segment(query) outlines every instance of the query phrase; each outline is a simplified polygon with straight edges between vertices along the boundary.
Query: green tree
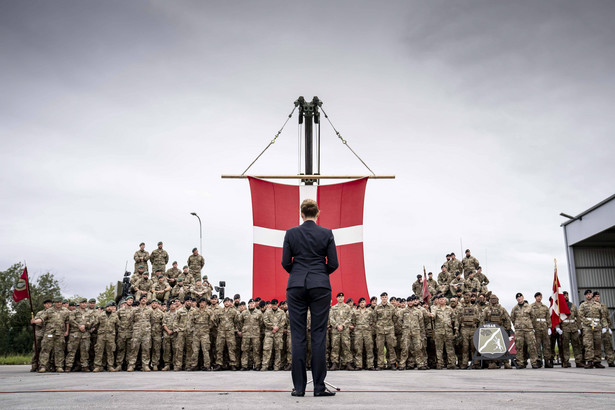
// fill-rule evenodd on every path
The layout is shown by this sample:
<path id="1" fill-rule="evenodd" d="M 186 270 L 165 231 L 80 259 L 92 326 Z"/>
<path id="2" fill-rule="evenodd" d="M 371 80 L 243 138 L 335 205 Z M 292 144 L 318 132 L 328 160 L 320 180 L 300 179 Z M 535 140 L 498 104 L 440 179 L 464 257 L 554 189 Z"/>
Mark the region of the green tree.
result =
<path id="1" fill-rule="evenodd" d="M 103 306 L 107 303 L 111 301 L 115 301 L 116 290 L 116 286 L 111 283 L 105 288 L 105 290 L 101 293 L 99 294 L 97 298 L 98 304 Z"/>

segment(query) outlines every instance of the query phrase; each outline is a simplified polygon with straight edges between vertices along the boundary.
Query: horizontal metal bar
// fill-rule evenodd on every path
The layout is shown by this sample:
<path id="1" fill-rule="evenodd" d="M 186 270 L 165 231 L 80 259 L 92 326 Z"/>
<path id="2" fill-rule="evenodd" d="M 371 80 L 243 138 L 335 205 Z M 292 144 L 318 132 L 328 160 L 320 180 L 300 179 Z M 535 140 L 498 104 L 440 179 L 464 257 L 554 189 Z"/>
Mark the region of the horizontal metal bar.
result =
<path id="1" fill-rule="evenodd" d="M 246 178 L 250 176 L 255 178 L 264 179 L 358 179 L 366 177 L 372 179 L 395 179 L 395 175 L 231 175 L 223 174 L 220 178 L 227 179 L 241 179 Z"/>

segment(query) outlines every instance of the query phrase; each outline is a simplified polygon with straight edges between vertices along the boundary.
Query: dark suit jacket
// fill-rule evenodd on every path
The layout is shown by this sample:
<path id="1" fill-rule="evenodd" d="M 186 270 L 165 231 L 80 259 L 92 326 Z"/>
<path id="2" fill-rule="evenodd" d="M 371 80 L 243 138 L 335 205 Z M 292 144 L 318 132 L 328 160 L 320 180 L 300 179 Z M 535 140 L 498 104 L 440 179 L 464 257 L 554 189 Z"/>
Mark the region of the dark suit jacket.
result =
<path id="1" fill-rule="evenodd" d="M 286 230 L 283 246 L 282 265 L 289 274 L 287 288 L 303 287 L 307 289 L 318 288 L 324 288 L 331 289 L 329 275 L 337 269 L 339 264 L 337 257 L 336 247 L 332 230 L 318 226 L 314 221 L 307 220 L 302 225 Z"/>

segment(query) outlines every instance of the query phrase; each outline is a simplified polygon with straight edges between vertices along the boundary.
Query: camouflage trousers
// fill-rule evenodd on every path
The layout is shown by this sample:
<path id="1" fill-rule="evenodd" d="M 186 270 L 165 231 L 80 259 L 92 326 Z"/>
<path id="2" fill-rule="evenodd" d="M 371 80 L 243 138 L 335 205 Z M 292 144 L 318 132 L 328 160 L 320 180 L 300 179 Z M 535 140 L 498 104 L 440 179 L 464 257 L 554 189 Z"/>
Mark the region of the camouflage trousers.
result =
<path id="1" fill-rule="evenodd" d="M 363 368 L 363 353 L 365 349 L 366 361 L 366 368 L 373 369 L 374 365 L 373 339 L 371 329 L 355 329 L 355 337 L 354 341 L 355 353 L 355 367 L 359 369 Z"/>
<path id="2" fill-rule="evenodd" d="M 228 351 L 229 363 L 232 366 L 237 366 L 237 362 L 235 352 L 236 347 L 235 332 L 233 331 L 219 331 L 217 336 L 216 345 L 216 366 L 223 366 L 223 355 L 225 347 L 226 347 Z"/>
<path id="3" fill-rule="evenodd" d="M 130 351 L 131 343 L 131 332 L 119 332 L 117 336 L 116 357 L 116 362 L 117 366 L 122 366 L 125 360 L 127 361 L 128 356 Z"/>
<path id="4" fill-rule="evenodd" d="M 49 360 L 51 352 L 53 351 L 55 366 L 57 368 L 63 368 L 64 364 L 65 338 L 63 334 L 62 335 L 44 334 L 41 346 L 41 350 L 39 358 L 40 368 L 48 369 L 50 366 Z"/>
<path id="5" fill-rule="evenodd" d="M 250 335 L 245 333 L 242 335 L 241 350 L 241 364 L 242 368 L 247 368 L 249 364 L 250 351 L 252 354 L 253 361 L 255 367 L 261 367 L 261 355 L 260 350 L 261 346 L 260 339 L 260 334 Z"/>
<path id="6" fill-rule="evenodd" d="M 581 364 L 583 360 L 581 341 L 577 330 L 563 330 L 562 339 L 562 345 L 560 351 L 562 355 L 562 363 L 569 364 L 570 356 L 570 350 L 569 346 L 572 344 L 576 364 Z"/>
<path id="7" fill-rule="evenodd" d="M 444 361 L 444 353 L 445 351 L 448 363 L 447 367 L 454 368 L 456 364 L 456 357 L 454 348 L 453 343 L 454 338 L 452 329 L 439 329 L 434 331 L 434 335 L 436 351 L 437 368 L 443 368 L 446 364 Z"/>
<path id="8" fill-rule="evenodd" d="M 102 359 L 103 361 L 103 355 L 106 350 L 107 358 L 107 365 L 108 369 L 114 368 L 114 355 L 116 347 L 115 342 L 115 334 L 98 334 L 97 341 L 94 349 L 95 351 L 94 364 L 95 368 L 102 368 L 103 366 Z"/>
<path id="9" fill-rule="evenodd" d="M 209 332 L 197 332 L 193 334 L 192 347 L 192 356 L 190 362 L 190 367 L 193 368 L 198 365 L 199 354 L 202 350 L 203 356 L 203 365 L 205 369 L 209 369 L 211 367 L 210 350 L 210 341 Z"/>
<path id="10" fill-rule="evenodd" d="M 538 360 L 535 336 L 533 330 L 517 330 L 515 334 L 515 343 L 517 350 L 516 359 L 518 364 L 525 367 L 526 359 L 523 352 L 526 345 L 527 347 L 530 358 L 530 360 L 533 367 Z"/>
<path id="11" fill-rule="evenodd" d="M 163 361 L 165 366 L 170 366 L 172 363 L 173 344 L 174 334 L 169 335 L 166 331 L 163 334 L 162 351 L 163 349 Z"/>
<path id="12" fill-rule="evenodd" d="M 592 330 L 592 328 L 583 326 L 583 342 L 585 350 L 585 357 L 586 361 L 591 362 L 601 362 L 602 350 L 601 342 L 602 344 L 601 329 L 599 327 Z"/>
<path id="13" fill-rule="evenodd" d="M 157 368 L 159 366 L 162 353 L 162 330 L 156 330 L 152 332 L 151 363 L 152 367 Z"/>
<path id="14" fill-rule="evenodd" d="M 553 358 L 551 350 L 551 344 L 550 337 L 546 328 L 544 329 L 535 330 L 536 346 L 537 351 L 537 355 L 542 351 L 543 360 L 552 360 Z"/>
<path id="15" fill-rule="evenodd" d="M 385 367 L 385 344 L 389 356 L 388 361 L 389 366 L 396 362 L 397 358 L 395 352 L 395 348 L 397 341 L 393 332 L 388 333 L 378 333 L 376 337 L 376 343 L 378 355 L 378 367 Z"/>
<path id="16" fill-rule="evenodd" d="M 477 327 L 469 326 L 467 327 L 462 327 L 460 332 L 462 341 L 462 357 L 460 363 L 460 368 L 467 368 L 468 364 L 470 360 L 470 356 L 474 353 L 474 347 L 473 336 Z"/>
<path id="17" fill-rule="evenodd" d="M 187 367 L 192 358 L 193 352 L 193 348 L 194 332 L 192 331 L 187 331 L 185 337 L 185 357 L 184 366 Z"/>
<path id="18" fill-rule="evenodd" d="M 179 331 L 174 334 L 173 342 L 173 366 L 175 371 L 182 370 L 184 352 L 186 343 L 186 331 Z"/>
<path id="19" fill-rule="evenodd" d="M 409 328 L 405 328 L 402 333 L 401 344 L 401 356 L 399 365 L 403 368 L 412 363 L 411 355 L 416 362 L 416 364 L 420 367 L 426 366 L 426 358 L 423 352 L 423 345 L 421 335 L 419 330 L 414 330 Z"/>
<path id="20" fill-rule="evenodd" d="M 335 326 L 331 331 L 331 347 L 330 360 L 332 364 L 339 364 L 343 366 L 352 362 L 350 339 L 350 331 L 346 326 L 341 332 Z M 340 361 L 340 356 L 341 358 L 341 364 Z"/>
<path id="21" fill-rule="evenodd" d="M 280 370 L 282 365 L 281 357 L 283 346 L 283 334 L 279 332 L 275 333 L 267 332 L 263 343 L 263 354 L 262 369 L 264 370 L 268 368 L 271 360 L 271 356 L 274 355 L 274 370 Z"/>
<path id="22" fill-rule="evenodd" d="M 292 359 L 291 338 L 291 333 L 289 329 L 285 336 L 285 340 L 286 360 L 286 364 L 292 364 Z"/>
<path id="23" fill-rule="evenodd" d="M 40 361 L 40 355 L 42 344 L 43 337 L 41 336 L 36 336 L 36 342 L 35 344 L 33 343 L 32 367 L 32 370 L 35 371 L 38 369 L 38 365 Z M 39 361 L 37 363 L 37 352 L 38 354 Z"/>
<path id="24" fill-rule="evenodd" d="M 607 330 L 607 332 L 603 334 L 602 335 L 602 343 L 604 350 L 606 359 L 609 364 L 614 363 L 615 359 L 615 353 L 613 348 L 612 337 L 611 333 Z"/>
<path id="25" fill-rule="evenodd" d="M 72 368 L 77 353 L 79 350 L 81 367 L 84 368 L 89 368 L 89 362 L 90 336 L 88 332 L 83 333 L 79 332 L 69 334 L 69 338 L 67 350 L 66 361 L 65 367 L 69 370 Z"/>
<path id="26" fill-rule="evenodd" d="M 128 359 L 129 365 L 130 367 L 134 367 L 137 361 L 139 350 L 141 350 L 141 360 L 143 368 L 149 367 L 150 361 L 150 355 L 152 338 L 151 337 L 151 332 L 134 332 L 132 338 L 131 346 Z"/>

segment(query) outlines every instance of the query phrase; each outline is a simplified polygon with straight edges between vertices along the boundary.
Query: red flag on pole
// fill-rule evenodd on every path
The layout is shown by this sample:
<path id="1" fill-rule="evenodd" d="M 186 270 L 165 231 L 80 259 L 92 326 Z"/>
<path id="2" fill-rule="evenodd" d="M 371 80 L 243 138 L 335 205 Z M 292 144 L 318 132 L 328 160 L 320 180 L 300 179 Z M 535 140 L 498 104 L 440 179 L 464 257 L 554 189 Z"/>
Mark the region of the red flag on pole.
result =
<path id="1" fill-rule="evenodd" d="M 553 289 L 553 293 L 551 299 L 550 310 L 551 314 L 552 326 L 554 328 L 571 314 L 567 303 L 563 295 L 560 290 L 560 284 L 557 273 L 557 267 L 555 264 L 554 272 Z"/>
<path id="2" fill-rule="evenodd" d="M 431 294 L 429 291 L 428 287 L 427 276 L 425 272 L 425 266 L 424 269 L 424 273 L 422 287 L 422 298 L 425 303 L 429 304 L 431 296 Z"/>
<path id="3" fill-rule="evenodd" d="M 20 278 L 14 288 L 13 297 L 14 302 L 18 302 L 23 299 L 30 298 L 29 283 L 28 278 L 27 267 L 25 267 L 23 272 Z"/>

